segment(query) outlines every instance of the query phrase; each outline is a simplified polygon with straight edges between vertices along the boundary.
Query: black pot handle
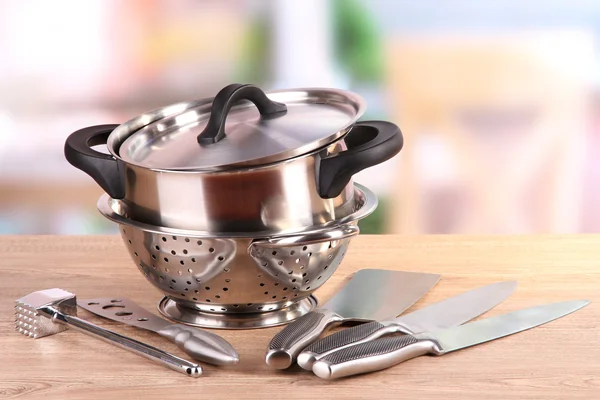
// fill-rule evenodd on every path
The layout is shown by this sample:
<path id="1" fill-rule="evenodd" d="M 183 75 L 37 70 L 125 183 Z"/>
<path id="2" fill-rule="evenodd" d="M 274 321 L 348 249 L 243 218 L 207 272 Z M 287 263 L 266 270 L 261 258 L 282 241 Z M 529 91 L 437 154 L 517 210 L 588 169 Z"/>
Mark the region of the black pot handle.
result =
<path id="1" fill-rule="evenodd" d="M 356 123 L 344 139 L 348 147 L 347 150 L 322 158 L 320 162 L 318 179 L 319 193 L 322 198 L 332 198 L 337 197 L 348 183 L 354 174 L 364 169 L 381 163 L 398 154 L 403 145 L 403 138 L 399 127 L 392 123 L 383 121 L 364 121 Z"/>
<path id="2" fill-rule="evenodd" d="M 201 145 L 208 145 L 213 144 L 221 140 L 225 137 L 225 133 L 224 129 L 227 116 L 232 106 L 239 100 L 248 100 L 255 104 L 263 118 L 270 118 L 282 116 L 287 112 L 287 106 L 281 103 L 275 102 L 269 99 L 263 91 L 254 85 L 246 84 L 231 84 L 222 89 L 215 97 L 213 101 L 209 120 L 205 128 L 197 137 L 198 141 Z"/>
<path id="3" fill-rule="evenodd" d="M 123 172 L 119 163 L 112 155 L 99 152 L 90 147 L 107 143 L 110 133 L 120 125 L 113 124 L 107 125 L 100 125 L 88 127 L 77 131 L 73 133 L 67 138 L 64 149 L 64 153 L 68 162 L 75 167 L 85 172 L 89 175 L 114 199 L 121 199 L 125 197 L 125 189 Z"/>

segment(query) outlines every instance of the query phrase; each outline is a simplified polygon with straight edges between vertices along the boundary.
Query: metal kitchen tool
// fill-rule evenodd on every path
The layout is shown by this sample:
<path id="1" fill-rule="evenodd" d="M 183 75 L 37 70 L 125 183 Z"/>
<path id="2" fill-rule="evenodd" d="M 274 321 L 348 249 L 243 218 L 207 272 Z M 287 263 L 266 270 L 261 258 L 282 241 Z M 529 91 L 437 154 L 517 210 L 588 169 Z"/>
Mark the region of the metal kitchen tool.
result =
<path id="1" fill-rule="evenodd" d="M 332 379 L 385 369 L 412 358 L 426 354 L 441 355 L 523 331 L 551 321 L 571 313 L 589 304 L 588 300 L 577 300 L 537 306 L 443 330 L 412 335 L 404 335 L 377 339 L 373 341 L 352 346 L 330 354 L 314 363 L 313 372 L 318 376 L 325 379 Z"/>
<path id="2" fill-rule="evenodd" d="M 128 218 L 128 209 L 122 201 L 111 199 L 103 195 L 97 205 L 103 215 L 118 223 L 122 238 L 133 261 L 149 282 L 166 295 L 159 305 L 160 312 L 172 320 L 182 323 L 213 328 L 246 329 L 284 324 L 316 308 L 316 300 L 310 295 L 330 278 L 342 261 L 351 240 L 359 231 L 356 223 L 376 209 L 377 197 L 365 187 L 355 184 L 356 209 L 354 213 L 333 223 L 312 226 L 290 234 L 271 237 L 254 237 L 250 235 L 224 234 L 171 229 L 142 223 Z"/>
<path id="3" fill-rule="evenodd" d="M 403 141 L 399 127 L 388 121 L 357 121 L 365 109 L 365 103 L 358 95 L 347 91 L 325 88 L 290 89 L 266 94 L 254 85 L 233 84 L 224 88 L 214 97 L 172 105 L 148 112 L 120 125 L 103 125 L 88 127 L 71 134 L 65 144 L 65 157 L 72 165 L 88 174 L 114 199 L 120 199 L 130 207 L 132 220 L 170 228 L 218 232 L 252 232 L 256 235 L 271 236 L 282 230 L 297 230 L 346 217 L 354 211 L 355 202 L 352 181 L 357 172 L 388 160 L 401 150 Z M 92 147 L 105 143 L 109 154 L 97 151 Z"/>
<path id="4" fill-rule="evenodd" d="M 116 297 L 112 298 L 82 299 L 77 302 L 79 306 L 92 313 L 108 319 L 154 332 L 170 340 L 195 360 L 216 365 L 227 365 L 236 364 L 239 360 L 238 352 L 224 339 L 214 333 L 179 324 L 174 324 L 153 314 L 126 298 Z"/>
<path id="5" fill-rule="evenodd" d="M 315 342 L 306 348 L 298 355 L 297 362 L 301 367 L 307 370 L 312 370 L 314 362 L 329 354 L 354 345 L 371 341 L 387 334 L 398 332 L 408 334 L 412 334 L 442 329 L 460 325 L 491 309 L 509 297 L 517 287 L 517 281 L 510 281 L 496 283 L 472 290 L 391 320 L 367 323 L 339 331 Z"/>
<path id="6" fill-rule="evenodd" d="M 15 318 L 16 330 L 24 335 L 35 339 L 61 332 L 69 327 L 117 346 L 159 363 L 174 370 L 192 377 L 199 377 L 203 371 L 200 366 L 178 357 L 138 341 L 102 328 L 77 317 L 77 304 L 75 294 L 56 288 L 34 292 L 16 301 L 15 310 Z"/>
<path id="7" fill-rule="evenodd" d="M 269 345 L 266 360 L 267 364 L 278 369 L 288 368 L 295 360 L 298 354 L 324 332 L 334 326 L 347 321 L 369 321 L 390 318 L 399 314 L 411 306 L 436 284 L 441 275 L 372 269 L 364 269 L 355 273 L 351 280 L 331 299 L 321 307 L 303 316 L 290 324 L 273 337 Z"/>

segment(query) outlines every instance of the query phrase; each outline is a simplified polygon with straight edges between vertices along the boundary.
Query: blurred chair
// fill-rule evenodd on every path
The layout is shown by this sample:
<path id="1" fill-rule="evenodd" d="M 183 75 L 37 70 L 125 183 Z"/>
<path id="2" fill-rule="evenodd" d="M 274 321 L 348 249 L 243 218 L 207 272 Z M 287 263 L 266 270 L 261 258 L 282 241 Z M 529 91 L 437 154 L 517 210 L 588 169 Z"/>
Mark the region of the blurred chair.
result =
<path id="1" fill-rule="evenodd" d="M 405 134 L 405 147 L 401 156 L 391 209 L 393 215 L 386 230 L 398 233 L 491 233 L 575 232 L 580 229 L 584 145 L 586 130 L 586 102 L 595 55 L 592 39 L 583 33 L 561 32 L 540 32 L 526 34 L 471 36 L 407 37 L 392 41 L 388 48 L 388 73 L 390 102 L 393 106 L 392 114 Z"/>

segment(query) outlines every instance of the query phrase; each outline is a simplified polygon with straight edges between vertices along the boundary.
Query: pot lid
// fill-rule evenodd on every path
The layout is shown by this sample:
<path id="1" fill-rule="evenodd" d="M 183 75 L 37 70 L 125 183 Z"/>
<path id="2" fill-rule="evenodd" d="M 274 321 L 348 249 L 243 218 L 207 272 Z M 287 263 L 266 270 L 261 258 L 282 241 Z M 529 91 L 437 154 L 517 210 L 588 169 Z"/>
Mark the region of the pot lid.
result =
<path id="1" fill-rule="evenodd" d="M 213 98 L 170 106 L 136 118 L 118 127 L 109 138 L 109 143 L 116 155 L 126 162 L 148 168 L 167 170 L 220 170 L 268 164 L 302 155 L 325 146 L 346 134 L 363 112 L 365 107 L 363 99 L 354 93 L 341 90 L 317 88 L 283 90 L 266 94 L 255 86 L 234 84 L 226 87 Z"/>

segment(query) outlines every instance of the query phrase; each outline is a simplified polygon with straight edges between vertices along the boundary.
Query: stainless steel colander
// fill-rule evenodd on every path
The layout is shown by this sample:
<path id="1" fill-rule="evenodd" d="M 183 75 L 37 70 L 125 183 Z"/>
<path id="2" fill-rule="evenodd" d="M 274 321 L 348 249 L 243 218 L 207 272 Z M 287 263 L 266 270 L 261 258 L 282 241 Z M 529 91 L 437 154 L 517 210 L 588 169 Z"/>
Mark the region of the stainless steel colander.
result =
<path id="1" fill-rule="evenodd" d="M 376 208 L 377 200 L 374 194 L 362 186 L 355 183 L 356 210 L 345 218 L 318 226 L 308 227 L 295 233 L 261 237 L 237 233 L 231 234 L 181 230 L 159 227 L 137 222 L 128 218 L 124 203 L 103 195 L 97 204 L 101 213 L 118 224 L 122 237 L 133 260 L 149 282 L 164 293 L 165 297 L 159 304 L 159 309 L 165 316 L 183 323 L 218 328 L 246 328 L 278 325 L 298 317 L 316 307 L 316 300 L 310 295 L 330 277 L 342 261 L 351 238 L 359 233 L 357 223 Z"/>

